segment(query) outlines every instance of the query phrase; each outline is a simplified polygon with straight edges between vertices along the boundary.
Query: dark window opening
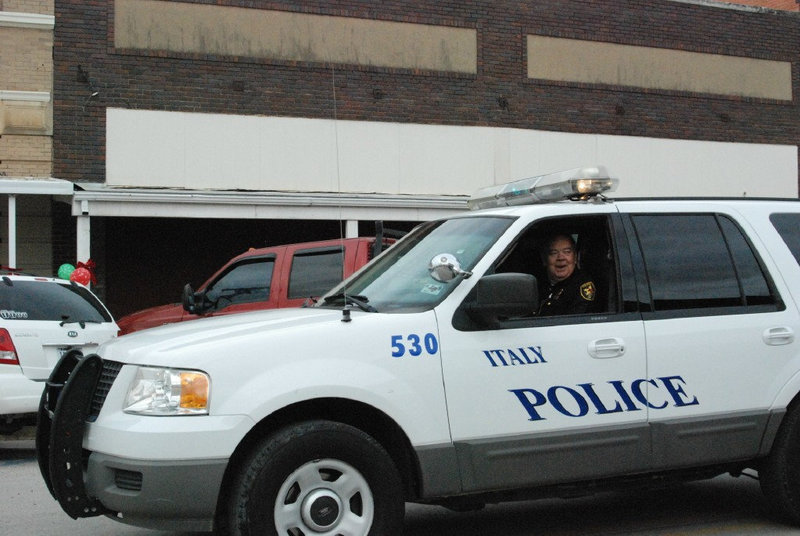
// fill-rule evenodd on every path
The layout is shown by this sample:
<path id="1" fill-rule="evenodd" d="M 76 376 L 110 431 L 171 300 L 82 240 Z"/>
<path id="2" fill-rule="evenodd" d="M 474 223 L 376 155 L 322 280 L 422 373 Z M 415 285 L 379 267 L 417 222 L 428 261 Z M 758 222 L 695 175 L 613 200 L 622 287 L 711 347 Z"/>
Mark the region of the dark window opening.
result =
<path id="1" fill-rule="evenodd" d="M 344 250 L 340 248 L 325 248 L 327 249 L 299 252 L 294 254 L 290 274 L 288 296 L 291 299 L 317 297 L 322 295 L 342 281 L 344 273 Z"/>
<path id="2" fill-rule="evenodd" d="M 274 269 L 274 258 L 262 259 L 244 261 L 233 266 L 207 288 L 205 295 L 207 302 L 211 303 L 214 310 L 221 310 L 231 305 L 264 301 L 269 300 L 272 276 Z"/>
<path id="3" fill-rule="evenodd" d="M 15 280 L 10 284 L 0 283 L 0 309 L 4 310 L 3 320 L 22 320 L 59 321 L 67 319 L 94 322 L 110 322 L 111 318 L 95 297 L 86 289 L 77 285 L 43 282 Z"/>
<path id="4" fill-rule="evenodd" d="M 546 300 L 549 283 L 546 266 L 545 251 L 548 240 L 556 234 L 568 234 L 575 243 L 577 259 L 576 272 L 581 272 L 585 279 L 590 280 L 594 286 L 594 296 L 583 304 L 588 306 L 575 313 L 613 313 L 619 311 L 618 296 L 617 262 L 608 220 L 606 216 L 588 216 L 586 217 L 556 218 L 536 223 L 524 231 L 513 245 L 498 261 L 495 272 L 500 273 L 512 272 L 529 273 L 535 276 L 539 285 L 539 301 Z"/>
<path id="5" fill-rule="evenodd" d="M 782 214 L 772 214 L 769 219 L 791 252 L 798 264 L 800 265 L 800 213 L 786 213 Z"/>
<path id="6" fill-rule="evenodd" d="M 659 214 L 655 215 L 637 215 L 632 217 L 641 248 L 652 297 L 652 306 L 655 311 L 664 311 L 684 309 L 703 309 L 772 304 L 776 301 L 758 259 L 738 226 L 728 218 L 711 214 Z"/>

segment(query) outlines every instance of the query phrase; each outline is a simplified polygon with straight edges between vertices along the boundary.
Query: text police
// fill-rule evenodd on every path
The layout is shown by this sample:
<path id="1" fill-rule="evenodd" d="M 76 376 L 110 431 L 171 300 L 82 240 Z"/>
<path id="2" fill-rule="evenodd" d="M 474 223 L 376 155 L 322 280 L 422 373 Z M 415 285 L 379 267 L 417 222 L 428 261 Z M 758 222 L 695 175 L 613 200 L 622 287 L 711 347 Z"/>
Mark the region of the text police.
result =
<path id="1" fill-rule="evenodd" d="M 638 411 L 647 408 L 657 410 L 667 408 L 671 403 L 676 407 L 699 405 L 698 397 L 687 394 L 684 388 L 685 382 L 682 377 L 677 375 L 660 377 L 652 379 L 637 379 L 626 385 L 624 380 L 614 380 L 606 382 L 612 389 L 605 388 L 605 402 L 598 393 L 595 384 L 591 383 L 576 384 L 576 388 L 560 385 L 551 386 L 545 390 L 529 388 L 509 389 L 515 395 L 527 413 L 530 421 L 546 420 L 541 413 L 548 405 L 561 415 L 577 418 L 586 416 L 592 409 L 597 415 L 611 414 L 626 411 Z"/>

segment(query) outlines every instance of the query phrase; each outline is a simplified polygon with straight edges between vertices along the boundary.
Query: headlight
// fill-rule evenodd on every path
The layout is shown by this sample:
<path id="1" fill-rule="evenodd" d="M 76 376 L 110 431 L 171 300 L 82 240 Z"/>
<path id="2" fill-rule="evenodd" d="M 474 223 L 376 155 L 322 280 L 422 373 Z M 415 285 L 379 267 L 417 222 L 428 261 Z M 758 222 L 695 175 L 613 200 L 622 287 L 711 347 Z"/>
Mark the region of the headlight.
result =
<path id="1" fill-rule="evenodd" d="M 208 375 L 200 371 L 196 371 L 151 367 L 140 367 L 126 395 L 124 411 L 128 413 L 163 416 L 174 415 L 193 415 L 208 414 L 208 405 L 210 394 L 210 383 Z"/>

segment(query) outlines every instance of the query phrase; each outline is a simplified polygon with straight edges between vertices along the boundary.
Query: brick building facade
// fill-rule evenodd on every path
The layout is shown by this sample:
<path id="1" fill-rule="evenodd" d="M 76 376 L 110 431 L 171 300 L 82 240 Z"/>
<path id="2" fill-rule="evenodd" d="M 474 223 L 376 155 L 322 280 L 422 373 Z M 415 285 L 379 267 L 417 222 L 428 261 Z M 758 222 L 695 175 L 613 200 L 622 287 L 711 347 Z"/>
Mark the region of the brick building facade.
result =
<path id="1" fill-rule="evenodd" d="M 525 3 L 494 1 L 450 3 L 345 1 L 327 2 L 188 2 L 202 8 L 211 4 L 342 17 L 474 29 L 477 35 L 477 74 L 363 65 L 336 64 L 338 120 L 352 120 L 495 126 L 615 135 L 761 143 L 796 144 L 798 138 L 798 66 L 799 18 L 792 13 L 721 9 L 706 4 L 669 1 L 553 1 Z M 324 58 L 311 61 L 235 56 L 199 51 L 126 49 L 115 46 L 113 2 L 58 1 L 57 6 L 55 96 L 55 176 L 72 180 L 105 181 L 105 155 L 95 148 L 105 146 L 105 109 L 109 107 L 230 114 L 302 117 L 332 117 L 331 70 Z M 525 37 L 530 34 L 703 53 L 791 62 L 791 101 L 653 89 L 646 90 L 612 85 L 533 80 L 525 77 Z M 80 80 L 78 65 L 88 72 L 89 84 Z M 100 91 L 98 98 L 87 101 L 94 88 Z"/>
<path id="2" fill-rule="evenodd" d="M 52 0 L 1 0 L 0 8 L 0 177 L 18 177 L 46 179 L 52 176 L 52 58 L 54 21 Z M 14 254 L 9 254 L 10 247 L 24 259 L 26 268 L 37 273 L 49 273 L 52 264 L 51 231 L 52 202 L 49 194 L 56 190 L 46 188 L 47 183 L 40 183 L 46 187 L 35 190 L 42 195 L 6 196 L 6 189 L 0 186 L 0 265 L 19 265 Z M 9 217 L 20 224 L 10 234 Z"/>
<path id="3" fill-rule="evenodd" d="M 707 195 L 725 187 L 724 195 L 797 195 L 800 124 L 800 16 L 785 5 L 767 9 L 701 0 L 579 0 L 434 2 L 186 0 L 119 0 L 104 2 L 55 0 L 52 176 L 80 184 L 71 207 L 56 204 L 53 265 L 69 258 L 77 234 L 79 260 L 89 255 L 99 263 L 100 290 L 115 315 L 176 298 L 183 282 L 198 284 L 226 259 L 248 247 L 337 236 L 344 220 L 347 234 L 369 233 L 371 219 L 392 219 L 398 227 L 458 208 L 477 185 L 599 162 L 621 175 L 629 195 L 673 193 Z M 738 182 L 733 187 L 721 181 L 732 175 Z"/>

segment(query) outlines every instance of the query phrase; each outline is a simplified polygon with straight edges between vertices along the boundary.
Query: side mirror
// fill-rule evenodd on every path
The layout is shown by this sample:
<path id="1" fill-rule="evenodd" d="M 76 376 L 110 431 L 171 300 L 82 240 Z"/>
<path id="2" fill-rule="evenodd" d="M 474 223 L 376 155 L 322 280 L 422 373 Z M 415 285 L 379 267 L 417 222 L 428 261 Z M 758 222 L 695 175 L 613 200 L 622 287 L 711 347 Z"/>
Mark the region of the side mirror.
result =
<path id="1" fill-rule="evenodd" d="M 522 273 L 501 273 L 484 276 L 476 283 L 476 300 L 465 305 L 465 310 L 472 320 L 482 325 L 497 326 L 503 319 L 530 315 L 538 308 L 538 290 L 536 277 L 530 274 Z"/>
<path id="2" fill-rule="evenodd" d="M 202 314 L 203 310 L 202 305 L 204 301 L 202 292 L 195 293 L 191 285 L 187 283 L 183 289 L 182 299 L 183 309 L 191 314 Z"/>

